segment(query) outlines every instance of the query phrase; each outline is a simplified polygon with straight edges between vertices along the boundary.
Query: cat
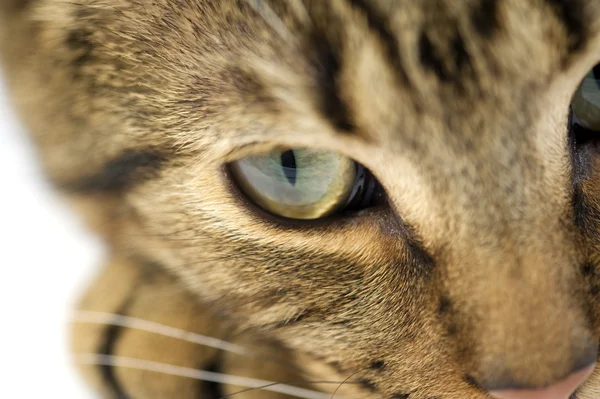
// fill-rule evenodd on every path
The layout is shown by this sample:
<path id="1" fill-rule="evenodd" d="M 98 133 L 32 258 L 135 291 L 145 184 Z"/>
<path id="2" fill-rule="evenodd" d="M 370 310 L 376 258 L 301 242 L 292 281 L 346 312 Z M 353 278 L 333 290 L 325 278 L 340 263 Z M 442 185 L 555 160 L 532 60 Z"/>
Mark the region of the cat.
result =
<path id="1" fill-rule="evenodd" d="M 74 312 L 71 338 L 74 361 L 94 392 L 108 398 L 236 398 L 535 399 L 592 399 L 600 397 L 600 370 L 594 372 L 600 334 L 600 67 L 600 3 L 596 0 L 130 0 L 0 0 L 0 51 L 12 98 L 35 142 L 47 177 L 111 249 L 107 261 Z"/>

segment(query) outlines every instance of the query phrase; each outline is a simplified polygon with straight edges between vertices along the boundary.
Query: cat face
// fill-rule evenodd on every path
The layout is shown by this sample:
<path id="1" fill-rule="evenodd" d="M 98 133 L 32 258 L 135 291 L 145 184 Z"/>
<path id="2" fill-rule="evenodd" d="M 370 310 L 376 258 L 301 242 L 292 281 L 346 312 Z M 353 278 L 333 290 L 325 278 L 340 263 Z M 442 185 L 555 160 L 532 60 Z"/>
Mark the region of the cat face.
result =
<path id="1" fill-rule="evenodd" d="M 594 1 L 363 1 L 353 0 L 268 2 L 164 0 L 150 4 L 109 0 L 70 4 L 39 0 L 28 24 L 6 23 L 13 31 L 34 32 L 15 43 L 3 42 L 16 96 L 40 145 L 50 178 L 83 208 L 93 226 L 104 234 L 115 250 L 158 263 L 177 276 L 186 287 L 244 329 L 259 329 L 297 352 L 307 370 L 334 380 L 357 374 L 361 382 L 343 389 L 373 398 L 485 398 L 487 390 L 544 387 L 595 362 L 600 334 L 600 251 L 600 186 L 598 142 L 590 129 L 578 130 L 568 107 L 581 79 L 600 60 L 600 6 Z M 385 195 L 377 206 L 332 214 L 315 220 L 291 220 L 261 209 L 236 182 L 228 165 L 249 156 L 281 150 L 312 149 L 343 155 L 365 166 L 378 181 Z M 578 399 L 592 399 L 600 391 L 600 375 L 581 386 Z M 37 51 L 24 54 L 17 49 L 25 45 Z"/>

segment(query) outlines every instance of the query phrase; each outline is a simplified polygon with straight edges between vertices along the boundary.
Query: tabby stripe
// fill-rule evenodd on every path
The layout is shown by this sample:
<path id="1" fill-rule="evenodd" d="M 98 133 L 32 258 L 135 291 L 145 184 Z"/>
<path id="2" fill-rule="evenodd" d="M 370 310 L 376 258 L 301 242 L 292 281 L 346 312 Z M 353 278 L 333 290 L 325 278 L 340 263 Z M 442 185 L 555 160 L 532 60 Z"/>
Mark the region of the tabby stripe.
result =
<path id="1" fill-rule="evenodd" d="M 576 51 L 580 49 L 585 45 L 586 41 L 588 27 L 586 21 L 583 1 L 579 0 L 544 0 L 554 12 L 556 16 L 563 24 L 567 32 L 569 40 L 568 51 Z"/>
<path id="2" fill-rule="evenodd" d="M 198 392 L 199 394 L 198 399 L 217 399 L 221 398 L 225 395 L 224 390 L 221 383 L 214 381 L 198 380 L 199 385 Z M 222 371 L 220 367 L 220 354 L 223 352 L 219 352 L 216 359 L 210 364 L 207 367 L 203 365 L 200 366 L 199 369 L 203 369 L 208 372 L 215 373 L 221 373 Z"/>
<path id="3" fill-rule="evenodd" d="M 76 180 L 58 185 L 63 189 L 67 191 L 86 194 L 108 193 L 117 193 L 127 191 L 135 186 L 153 178 L 157 176 L 162 168 L 172 156 L 172 152 L 169 152 L 152 147 L 141 149 L 127 149 L 117 156 L 106 163 L 97 173 L 80 178 Z"/>
<path id="4" fill-rule="evenodd" d="M 310 40 L 310 52 L 316 51 L 319 60 L 318 71 L 318 78 L 322 93 L 320 104 L 320 111 L 338 130 L 346 132 L 354 132 L 356 127 L 352 117 L 352 111 L 350 107 L 344 100 L 340 88 L 340 77 L 343 67 L 341 43 L 331 43 L 331 38 L 315 29 Z M 367 20 L 368 26 L 382 42 L 386 56 L 401 85 L 408 86 L 410 82 L 407 74 L 402 64 L 399 49 L 399 44 L 387 24 L 386 20 L 373 9 L 363 0 L 348 0 L 348 6 L 364 15 Z"/>
<path id="5" fill-rule="evenodd" d="M 418 45 L 419 51 L 419 61 L 423 68 L 433 72 L 441 82 L 449 82 L 453 76 L 444 63 L 444 58 L 438 54 L 438 51 L 429 37 L 425 32 L 422 32 L 420 36 Z"/>
<path id="6" fill-rule="evenodd" d="M 589 197 L 585 193 L 584 187 L 579 182 L 574 189 L 572 202 L 573 212 L 573 217 L 576 225 L 580 230 L 586 234 L 593 235 L 595 234 L 595 230 L 597 225 L 600 220 L 600 209 L 593 205 L 594 201 L 590 201 Z"/>
<path id="7" fill-rule="evenodd" d="M 408 75 L 403 67 L 402 58 L 399 51 L 399 43 L 389 27 L 387 21 L 383 15 L 364 0 L 347 0 L 351 7 L 358 10 L 366 16 L 369 27 L 382 42 L 389 62 L 391 63 L 393 70 L 397 72 L 397 77 L 403 85 L 408 86 L 410 82 Z"/>
<path id="8" fill-rule="evenodd" d="M 322 115 L 330 121 L 334 127 L 343 132 L 350 132 L 356 129 L 352 120 L 350 107 L 343 99 L 340 92 L 339 78 L 341 73 L 342 64 L 341 55 L 339 51 L 334 50 L 335 46 L 330 43 L 325 35 L 314 30 L 311 41 L 311 51 L 316 51 L 318 59 L 318 81 L 321 91 L 321 100 L 319 105 Z"/>
<path id="9" fill-rule="evenodd" d="M 102 365 L 98 367 L 105 383 L 112 391 L 116 399 L 129 399 L 130 397 L 126 392 L 124 388 L 115 375 L 115 371 L 113 365 Z M 99 354 L 109 356 L 113 355 L 115 346 L 123 331 L 123 326 L 111 325 L 106 330 L 104 336 L 104 340 L 98 351 Z M 130 298 L 127 298 L 117 313 L 118 314 L 125 315 L 130 303 Z"/>
<path id="10" fill-rule="evenodd" d="M 470 19 L 471 17 L 471 23 L 481 37 L 489 40 L 499 30 L 500 26 L 499 4 L 500 0 L 486 0 L 480 2 L 479 6 L 474 6 L 471 12 Z"/>

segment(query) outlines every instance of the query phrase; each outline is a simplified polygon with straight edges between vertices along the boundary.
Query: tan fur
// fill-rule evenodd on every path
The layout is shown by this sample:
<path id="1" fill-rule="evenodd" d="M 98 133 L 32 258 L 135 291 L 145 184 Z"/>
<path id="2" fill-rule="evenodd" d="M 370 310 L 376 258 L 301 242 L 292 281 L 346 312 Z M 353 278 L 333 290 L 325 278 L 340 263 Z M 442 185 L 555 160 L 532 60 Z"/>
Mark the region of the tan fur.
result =
<path id="1" fill-rule="evenodd" d="M 338 391 L 350 397 L 476 399 L 487 397 L 479 384 L 489 386 L 509 380 L 521 386 L 541 388 L 565 376 L 596 348 L 600 334 L 599 277 L 600 267 L 600 183 L 594 149 L 586 149 L 590 165 L 583 179 L 575 181 L 566 127 L 570 99 L 585 73 L 600 60 L 600 4 L 595 0 L 574 0 L 561 12 L 561 0 L 433 1 L 316 1 L 294 2 L 267 2 L 283 24 L 278 30 L 243 1 L 163 0 L 154 1 L 90 0 L 74 3 L 51 0 L 1 0 L 0 44 L 13 96 L 37 143 L 49 177 L 111 246 L 114 255 L 81 304 L 81 309 L 119 312 L 251 345 L 284 359 L 297 373 L 270 364 L 259 370 L 255 359 L 225 357 L 219 361 L 221 371 L 273 380 L 351 380 Z M 245 155 L 282 147 L 314 147 L 340 152 L 367 166 L 384 186 L 391 206 L 313 223 L 286 224 L 264 215 L 234 189 L 222 166 Z M 202 368 L 215 360 L 216 351 L 127 329 L 112 350 L 116 354 Z M 131 397 L 198 397 L 198 382 L 116 367 L 112 370 Z M 351 129 L 323 110 L 327 51 L 341 62 L 333 83 L 350 113 Z M 96 351 L 106 334 L 106 326 L 75 325 L 74 351 Z M 125 176 L 111 176 L 110 162 L 130 153 L 147 157 Z M 110 396 L 98 366 L 81 368 L 95 389 Z M 593 399 L 600 390 L 598 372 L 581 388 L 578 399 Z M 281 397 L 256 391 L 236 396 L 240 398 Z M 128 187 L 103 184 L 107 174 Z M 320 390 L 332 392 L 337 385 L 315 384 Z M 367 3 L 372 16 L 358 4 Z"/>

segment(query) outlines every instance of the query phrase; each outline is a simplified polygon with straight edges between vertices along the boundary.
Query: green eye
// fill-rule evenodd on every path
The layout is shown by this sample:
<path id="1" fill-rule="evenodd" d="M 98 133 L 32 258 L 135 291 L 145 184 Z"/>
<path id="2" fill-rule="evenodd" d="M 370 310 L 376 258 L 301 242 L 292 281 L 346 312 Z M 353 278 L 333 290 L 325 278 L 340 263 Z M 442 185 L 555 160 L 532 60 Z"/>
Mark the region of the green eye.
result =
<path id="1" fill-rule="evenodd" d="M 600 131 L 600 65 L 596 65 L 585 77 L 573 97 L 571 104 L 571 108 L 576 120 L 580 125 L 589 130 Z"/>
<path id="2" fill-rule="evenodd" d="M 306 149 L 295 149 L 291 150 L 274 151 L 264 155 L 250 156 L 234 162 L 230 165 L 233 176 L 244 193 L 259 206 L 274 214 L 293 219 L 318 219 L 348 207 L 354 207 L 358 204 L 362 205 L 376 196 L 376 181 L 365 168 L 348 158 L 334 152 Z"/>

